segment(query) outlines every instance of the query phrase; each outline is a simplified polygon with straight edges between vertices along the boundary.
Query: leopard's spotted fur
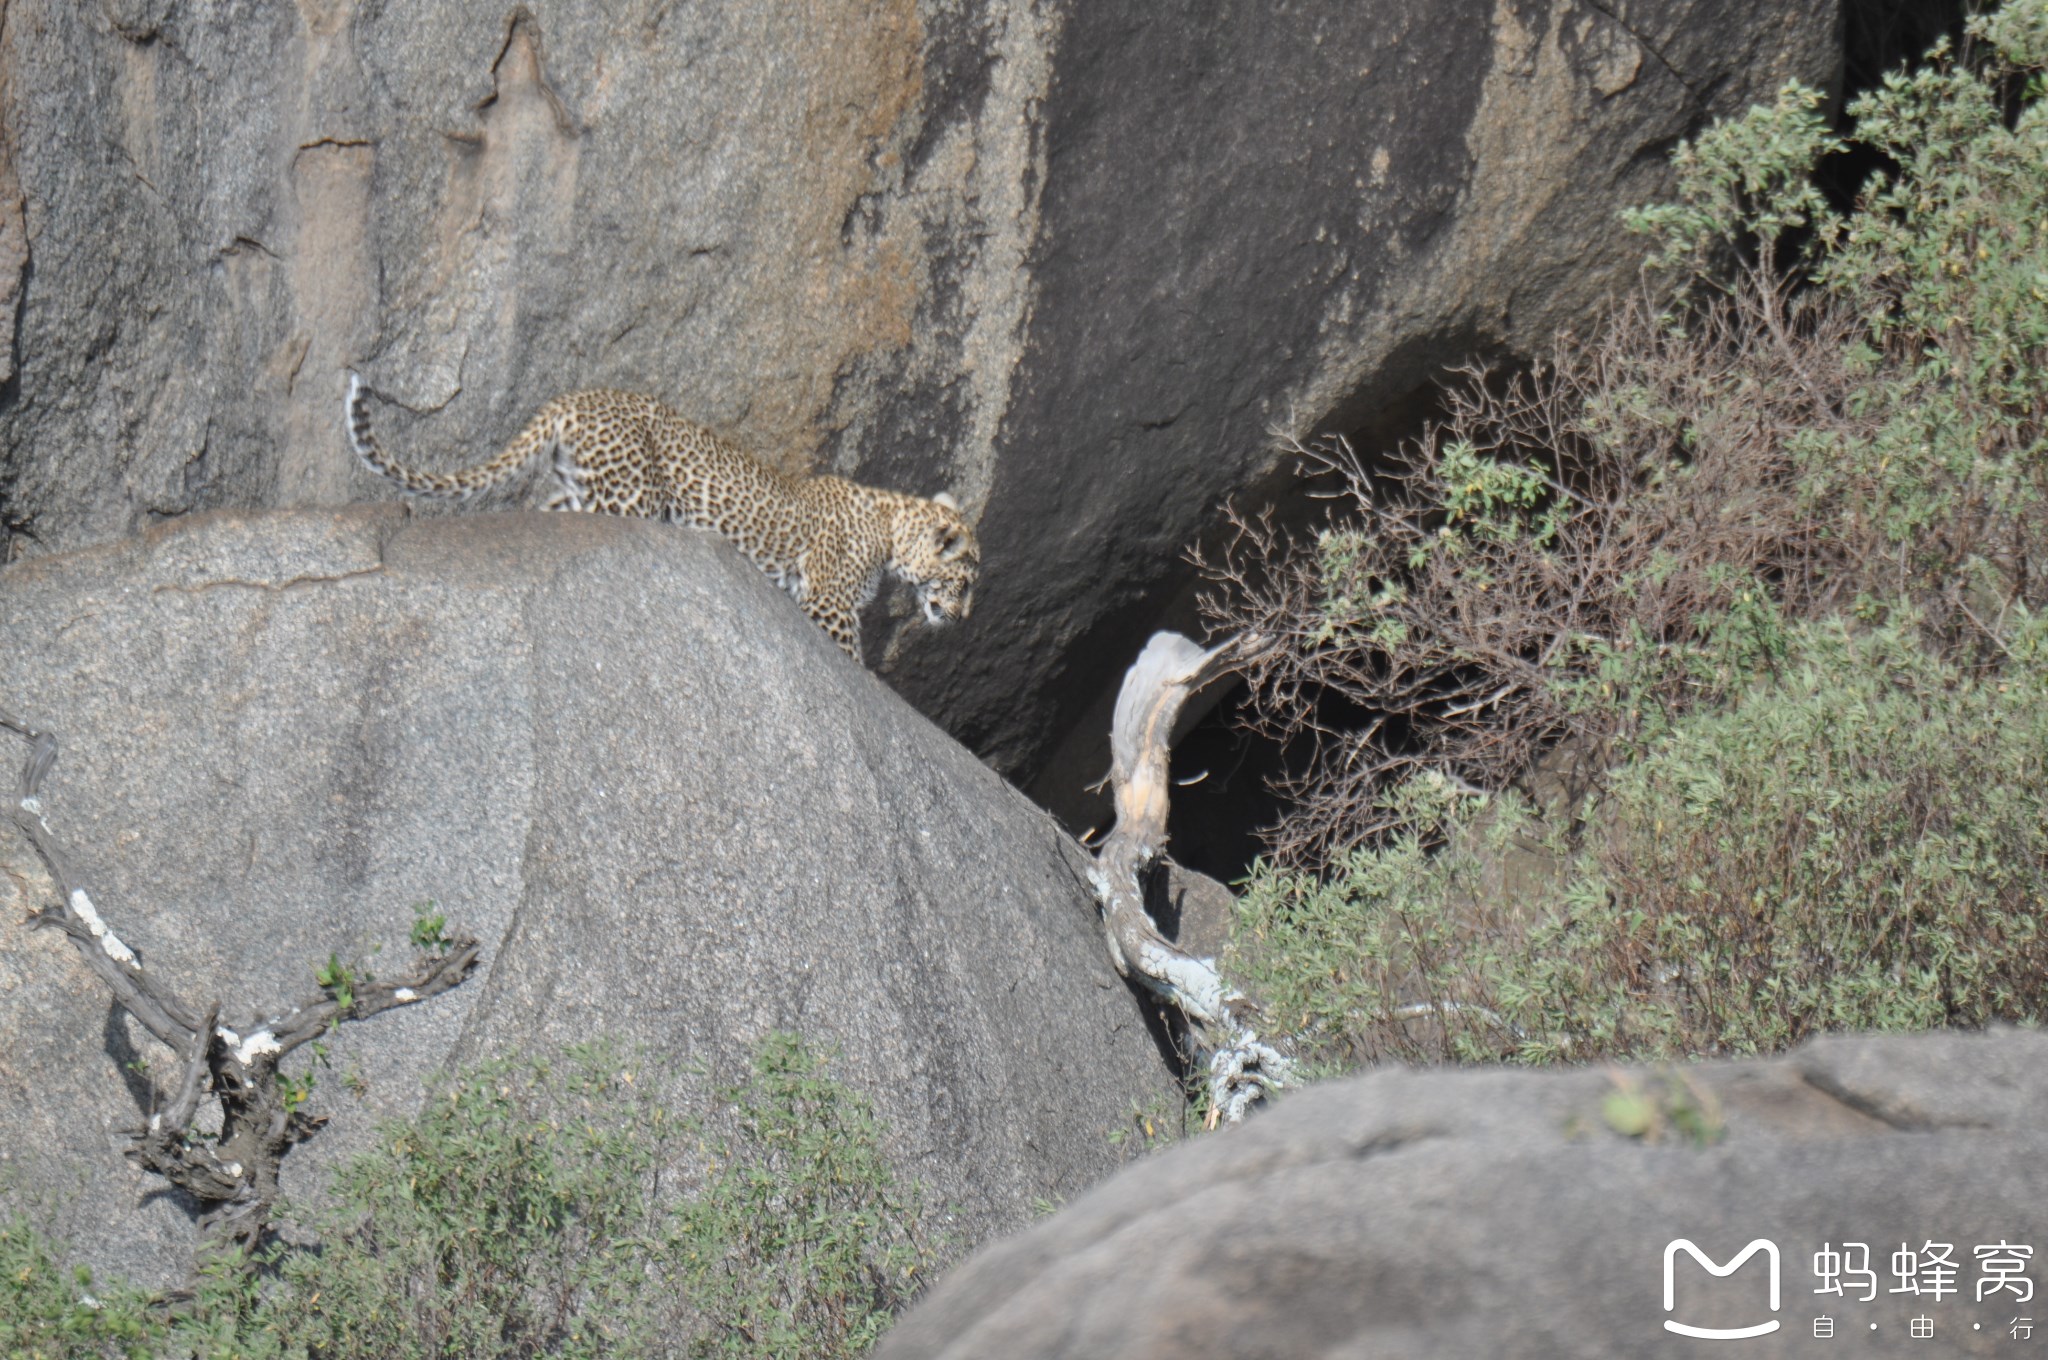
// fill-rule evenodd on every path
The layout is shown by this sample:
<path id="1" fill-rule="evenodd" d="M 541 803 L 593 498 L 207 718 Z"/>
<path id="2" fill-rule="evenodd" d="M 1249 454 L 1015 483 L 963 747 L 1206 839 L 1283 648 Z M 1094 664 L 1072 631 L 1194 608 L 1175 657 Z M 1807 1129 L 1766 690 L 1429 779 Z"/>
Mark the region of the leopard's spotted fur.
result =
<path id="1" fill-rule="evenodd" d="M 648 396 L 614 390 L 587 390 L 553 399 L 495 458 L 446 474 L 428 473 L 395 461 L 381 449 L 369 426 L 366 386 L 351 372 L 345 411 L 353 450 L 369 468 L 414 494 L 463 499 L 502 484 L 537 458 L 549 457 L 556 489 L 546 508 L 653 517 L 716 529 L 793 596 L 848 654 L 859 660 L 859 610 L 872 599 L 886 568 L 914 587 L 926 622 L 936 624 L 968 616 L 980 556 L 976 536 L 949 495 L 926 500 L 826 476 L 799 478 L 783 474 Z"/>

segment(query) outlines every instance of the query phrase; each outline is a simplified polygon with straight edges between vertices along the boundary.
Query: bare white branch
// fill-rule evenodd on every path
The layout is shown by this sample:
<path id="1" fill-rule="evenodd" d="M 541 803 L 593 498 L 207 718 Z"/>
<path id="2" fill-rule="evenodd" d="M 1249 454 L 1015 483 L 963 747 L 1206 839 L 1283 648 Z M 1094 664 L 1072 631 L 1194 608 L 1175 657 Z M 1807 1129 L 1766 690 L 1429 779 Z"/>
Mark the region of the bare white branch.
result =
<path id="1" fill-rule="evenodd" d="M 1110 776 L 1118 819 L 1097 853 L 1089 877 L 1102 909 L 1110 955 L 1120 975 L 1134 978 L 1181 1013 L 1206 1060 L 1212 1121 L 1237 1123 L 1255 1102 L 1294 1079 L 1294 1064 L 1284 1045 L 1264 1042 L 1248 1022 L 1258 1014 L 1258 1005 L 1223 979 L 1213 960 L 1190 955 L 1162 936 L 1144 906 L 1144 876 L 1165 848 L 1170 797 L 1169 756 L 1175 721 L 1189 696 L 1257 654 L 1262 643 L 1255 637 L 1237 637 L 1208 649 L 1177 633 L 1155 633 L 1126 675 L 1115 709 Z"/>

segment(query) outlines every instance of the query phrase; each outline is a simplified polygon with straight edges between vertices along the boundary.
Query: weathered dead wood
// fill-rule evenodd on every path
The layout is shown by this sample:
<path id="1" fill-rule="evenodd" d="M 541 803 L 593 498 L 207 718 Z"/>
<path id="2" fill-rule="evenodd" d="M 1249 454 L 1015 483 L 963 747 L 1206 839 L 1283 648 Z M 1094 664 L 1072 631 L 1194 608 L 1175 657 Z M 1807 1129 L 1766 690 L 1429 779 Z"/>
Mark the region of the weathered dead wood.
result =
<path id="1" fill-rule="evenodd" d="M 350 978 L 271 1018 L 257 1020 L 239 1033 L 220 1024 L 221 1004 L 214 1001 L 202 1012 L 189 1004 L 118 937 L 72 872 L 45 816 L 40 789 L 58 755 L 55 736 L 0 711 L 0 726 L 24 737 L 31 746 L 8 814 L 43 859 L 56 886 L 59 903 L 32 916 L 31 926 L 61 929 L 122 1007 L 182 1060 L 175 1090 L 143 1128 L 131 1132 L 130 1158 L 182 1188 L 204 1206 L 195 1268 L 220 1251 L 257 1245 L 277 1199 L 279 1166 L 285 1153 L 320 1124 L 296 1108 L 279 1079 L 278 1064 L 290 1052 L 343 1023 L 428 999 L 460 984 L 477 963 L 480 948 L 474 938 L 451 938 L 418 958 L 406 978 L 384 981 Z M 194 1120 L 206 1101 L 218 1102 L 222 1116 L 219 1137 L 201 1141 L 190 1136 Z"/>
<path id="2" fill-rule="evenodd" d="M 1252 1104 L 1291 1080 L 1294 1066 L 1284 1043 L 1264 1042 L 1253 1027 L 1260 1013 L 1256 1003 L 1225 981 L 1211 960 L 1190 955 L 1161 935 L 1144 905 L 1144 878 L 1166 846 L 1170 803 L 1169 758 L 1175 720 L 1187 699 L 1204 686 L 1257 656 L 1261 645 L 1256 637 L 1238 635 L 1208 650 L 1176 632 L 1156 632 L 1124 677 L 1113 720 L 1111 780 L 1117 815 L 1115 826 L 1097 853 L 1090 877 L 1103 912 L 1111 958 L 1120 975 L 1133 977 L 1183 1014 L 1209 1072 L 1210 1120 L 1237 1123 Z"/>

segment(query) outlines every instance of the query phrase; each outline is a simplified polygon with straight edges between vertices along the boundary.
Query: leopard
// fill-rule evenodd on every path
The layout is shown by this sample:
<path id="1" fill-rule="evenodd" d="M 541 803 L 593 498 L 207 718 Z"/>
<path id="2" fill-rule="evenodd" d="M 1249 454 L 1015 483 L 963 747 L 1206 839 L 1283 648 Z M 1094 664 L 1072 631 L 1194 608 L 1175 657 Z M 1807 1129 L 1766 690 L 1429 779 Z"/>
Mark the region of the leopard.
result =
<path id="1" fill-rule="evenodd" d="M 552 491 L 544 508 L 650 518 L 715 530 L 780 587 L 856 662 L 861 662 L 860 615 L 890 572 L 913 588 L 924 623 L 935 626 L 968 619 L 981 564 L 978 538 L 954 497 L 943 492 L 927 499 L 827 475 L 790 475 L 649 395 L 599 387 L 554 397 L 493 457 L 449 473 L 428 472 L 386 454 L 371 428 L 368 384 L 349 371 L 345 413 L 351 448 L 365 466 L 412 495 L 463 502 L 500 487 L 541 458 L 549 462 Z"/>

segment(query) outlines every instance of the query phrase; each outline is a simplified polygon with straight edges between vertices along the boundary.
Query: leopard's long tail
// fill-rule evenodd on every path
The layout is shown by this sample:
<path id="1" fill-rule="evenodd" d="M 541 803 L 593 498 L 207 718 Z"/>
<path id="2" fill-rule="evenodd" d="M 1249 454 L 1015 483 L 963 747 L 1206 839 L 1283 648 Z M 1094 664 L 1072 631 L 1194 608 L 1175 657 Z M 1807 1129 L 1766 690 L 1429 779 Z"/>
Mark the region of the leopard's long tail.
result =
<path id="1" fill-rule="evenodd" d="M 546 409 L 517 437 L 491 459 L 448 474 L 428 473 L 400 463 L 384 452 L 371 429 L 368 408 L 369 389 L 352 369 L 345 402 L 345 417 L 352 450 L 366 467 L 414 494 L 451 499 L 467 498 L 500 485 L 554 444 L 553 419 Z"/>

